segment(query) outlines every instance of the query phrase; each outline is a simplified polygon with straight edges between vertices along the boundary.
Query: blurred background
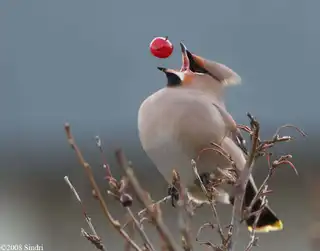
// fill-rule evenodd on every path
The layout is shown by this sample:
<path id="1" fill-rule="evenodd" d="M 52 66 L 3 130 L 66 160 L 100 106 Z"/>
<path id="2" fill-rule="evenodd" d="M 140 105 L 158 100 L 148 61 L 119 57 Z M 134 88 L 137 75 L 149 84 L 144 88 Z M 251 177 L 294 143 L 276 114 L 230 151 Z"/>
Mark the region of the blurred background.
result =
<path id="1" fill-rule="evenodd" d="M 288 146 L 280 146 L 275 150 L 278 154 L 291 152 L 300 174 L 299 178 L 288 168 L 282 168 L 269 184 L 274 191 L 268 201 L 284 222 L 284 231 L 260 236 L 260 250 L 320 250 L 319 246 L 312 246 L 310 230 L 312 223 L 320 219 L 320 208 L 315 205 L 319 198 L 316 187 L 320 177 L 318 153 L 319 149 L 319 98 L 320 18 L 318 14 L 320 2 L 315 0 L 223 1 L 149 1 L 145 0 L 131 1 L 118 0 L 96 1 L 72 0 L 40 1 L 16 1 L 2 0 L 0 4 L 0 129 L 0 189 L 0 244 L 43 244 L 46 251 L 57 250 L 95 250 L 93 246 L 80 236 L 80 227 L 87 227 L 81 213 L 81 209 L 63 179 L 66 174 L 79 191 L 97 228 L 109 250 L 123 250 L 124 244 L 103 216 L 98 203 L 93 198 L 84 172 L 67 143 L 63 129 L 64 122 L 69 122 L 79 145 L 93 168 L 99 183 L 104 187 L 101 160 L 93 138 L 99 134 L 104 143 L 108 159 L 117 178 L 121 173 L 114 160 L 114 150 L 121 146 L 134 164 L 137 175 L 155 200 L 165 196 L 167 187 L 162 178 L 141 149 L 137 134 L 137 112 L 140 104 L 148 95 L 164 86 L 166 80 L 164 75 L 157 70 L 156 66 L 181 67 L 181 53 L 177 49 L 169 59 L 162 60 L 152 57 L 148 48 L 150 41 L 156 36 L 167 36 L 176 47 L 182 40 L 192 52 L 228 65 L 242 77 L 243 85 L 229 88 L 226 95 L 228 109 L 239 123 L 247 123 L 246 112 L 250 112 L 260 120 L 264 137 L 271 136 L 278 126 L 285 123 L 293 123 L 306 131 L 309 137 L 305 140 L 289 129 L 285 131 L 298 139 Z M 177 237 L 176 212 L 166 205 L 164 209 L 165 219 Z M 210 220 L 210 210 L 204 209 L 193 221 L 194 232 L 204 222 Z M 123 222 L 124 210 L 110 198 L 106 198 L 114 215 Z M 256 168 L 255 175 L 260 182 L 267 171 L 262 160 Z M 239 242 L 240 248 L 248 242 L 245 230 Z M 229 216 L 229 207 L 220 207 L 223 217 Z M 206 231 L 203 236 L 214 239 L 216 235 Z M 154 240 L 158 238 L 153 230 L 149 230 Z"/>

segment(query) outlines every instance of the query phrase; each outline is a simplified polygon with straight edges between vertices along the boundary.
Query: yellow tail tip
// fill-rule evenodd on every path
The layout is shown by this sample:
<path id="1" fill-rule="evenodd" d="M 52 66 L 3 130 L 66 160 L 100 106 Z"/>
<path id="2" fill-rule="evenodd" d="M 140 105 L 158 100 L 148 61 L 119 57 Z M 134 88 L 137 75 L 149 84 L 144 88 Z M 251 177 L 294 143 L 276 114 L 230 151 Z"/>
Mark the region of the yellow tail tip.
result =
<path id="1" fill-rule="evenodd" d="M 258 233 L 266 233 L 274 231 L 281 231 L 283 228 L 283 224 L 281 220 L 278 221 L 271 225 L 261 226 L 263 227 L 258 227 L 254 230 Z M 248 230 L 251 232 L 253 231 L 252 226 L 248 226 Z"/>

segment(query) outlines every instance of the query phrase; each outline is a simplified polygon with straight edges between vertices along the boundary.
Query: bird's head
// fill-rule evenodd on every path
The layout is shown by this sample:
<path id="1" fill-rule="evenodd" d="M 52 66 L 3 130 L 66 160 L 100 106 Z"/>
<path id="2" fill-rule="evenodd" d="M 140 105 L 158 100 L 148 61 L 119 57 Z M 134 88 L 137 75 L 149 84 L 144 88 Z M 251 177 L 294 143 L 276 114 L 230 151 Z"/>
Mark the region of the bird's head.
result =
<path id="1" fill-rule="evenodd" d="M 158 67 L 158 69 L 162 71 L 166 74 L 167 78 L 167 86 L 172 87 L 189 88 L 194 89 L 201 90 L 205 92 L 211 92 L 214 94 L 220 94 L 226 85 L 230 85 L 237 84 L 241 82 L 240 76 L 225 65 L 212 61 L 206 59 L 195 54 L 190 52 L 183 43 L 180 43 L 181 50 L 182 56 L 182 65 L 180 70 L 175 70 L 166 68 Z"/>

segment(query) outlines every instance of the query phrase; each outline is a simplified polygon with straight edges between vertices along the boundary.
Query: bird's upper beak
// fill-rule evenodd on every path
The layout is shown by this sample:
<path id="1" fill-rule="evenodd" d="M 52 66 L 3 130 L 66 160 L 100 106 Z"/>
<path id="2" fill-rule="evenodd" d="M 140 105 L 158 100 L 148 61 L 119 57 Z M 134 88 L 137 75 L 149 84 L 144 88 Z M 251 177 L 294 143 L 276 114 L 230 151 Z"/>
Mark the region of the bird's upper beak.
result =
<path id="1" fill-rule="evenodd" d="M 180 70 L 181 72 L 186 71 L 190 71 L 190 61 L 188 55 L 188 51 L 185 45 L 181 42 L 180 44 L 182 56 L 182 65 Z"/>

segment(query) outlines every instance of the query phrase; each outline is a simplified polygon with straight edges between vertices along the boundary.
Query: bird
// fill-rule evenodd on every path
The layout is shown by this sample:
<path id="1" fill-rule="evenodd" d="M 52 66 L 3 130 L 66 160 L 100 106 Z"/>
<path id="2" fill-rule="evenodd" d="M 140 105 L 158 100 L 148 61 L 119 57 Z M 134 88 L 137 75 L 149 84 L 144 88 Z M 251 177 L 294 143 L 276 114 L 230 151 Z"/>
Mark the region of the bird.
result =
<path id="1" fill-rule="evenodd" d="M 166 85 L 153 93 L 143 100 L 138 110 L 138 127 L 139 137 L 142 147 L 146 154 L 150 158 L 166 181 L 170 184 L 172 177 L 172 169 L 177 170 L 182 184 L 186 186 L 188 197 L 196 203 L 208 203 L 207 198 L 193 172 L 191 164 L 191 159 L 197 159 L 197 168 L 201 179 L 213 175 L 217 175 L 217 170 L 223 170 L 231 167 L 230 161 L 214 151 L 207 151 L 199 158 L 199 154 L 203 149 L 211 147 L 213 143 L 217 144 L 229 154 L 239 170 L 243 169 L 246 163 L 247 151 L 244 140 L 233 118 L 226 108 L 224 100 L 224 91 L 227 86 L 238 84 L 241 79 L 239 75 L 223 64 L 208 60 L 189 51 L 184 44 L 180 43 L 182 58 L 182 65 L 180 70 L 158 67 L 166 75 L 167 81 Z M 264 232 L 277 231 L 283 229 L 283 224 L 270 207 L 266 206 L 261 214 L 255 230 L 257 232 Z M 223 204 L 233 204 L 234 197 L 225 186 L 217 187 L 216 201 Z M 250 177 L 245 194 L 244 206 L 249 206 L 258 190 L 252 176 Z M 248 231 L 252 231 L 255 218 L 252 216 L 246 220 Z M 253 208 L 259 207 L 260 199 Z"/>

